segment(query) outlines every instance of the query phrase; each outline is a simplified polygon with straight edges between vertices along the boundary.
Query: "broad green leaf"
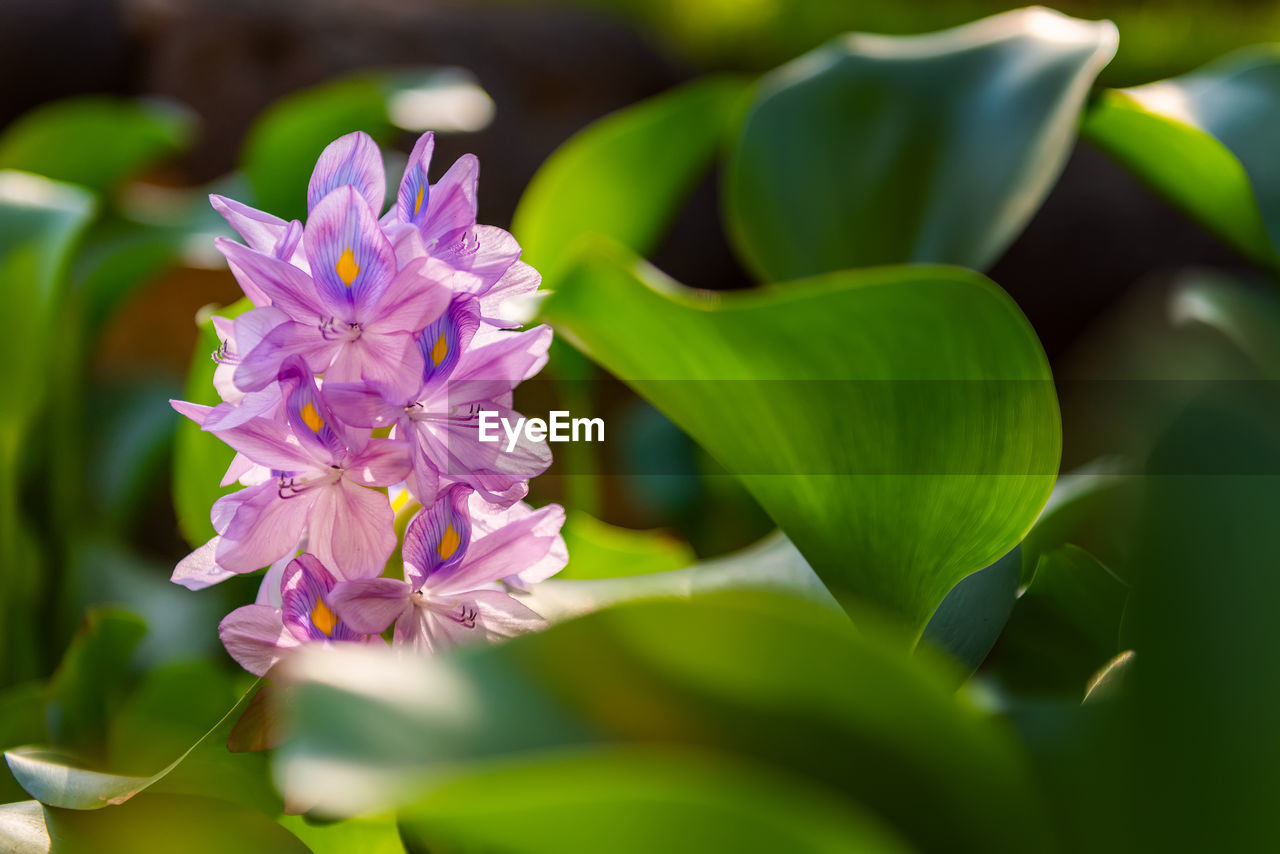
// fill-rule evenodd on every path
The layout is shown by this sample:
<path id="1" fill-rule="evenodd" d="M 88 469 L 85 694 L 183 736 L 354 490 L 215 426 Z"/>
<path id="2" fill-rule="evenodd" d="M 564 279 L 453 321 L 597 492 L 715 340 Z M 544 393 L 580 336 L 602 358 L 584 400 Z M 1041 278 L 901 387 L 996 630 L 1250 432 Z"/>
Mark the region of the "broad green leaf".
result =
<path id="1" fill-rule="evenodd" d="M 684 198 L 702 174 L 709 169 L 744 88 L 742 81 L 712 76 L 647 100 L 597 121 L 564 143 L 541 167 L 521 199 L 513 220 L 513 232 L 522 245 L 522 258 L 540 270 L 544 284 L 553 289 L 571 261 L 573 245 L 587 234 L 603 234 L 643 256 L 654 248 Z"/>
<path id="2" fill-rule="evenodd" d="M 582 512 L 569 511 L 563 531 L 570 562 L 557 578 L 563 579 L 586 579 L 644 575 L 686 567 L 694 561 L 693 551 L 688 545 L 661 531 L 642 531 L 613 526 Z"/>
<path id="3" fill-rule="evenodd" d="M 1178 285 L 1171 296 L 1169 312 L 1174 322 L 1179 325 L 1200 324 L 1216 330 L 1250 359 L 1261 377 L 1271 381 L 1280 380 L 1280 303 L 1273 289 L 1250 288 L 1224 277 L 1202 274 L 1196 274 Z"/>
<path id="4" fill-rule="evenodd" d="M 1022 544 L 1022 585 L 1030 584 L 1042 555 L 1068 544 L 1084 547 L 1093 554 L 1109 558 L 1121 557 L 1130 507 L 1138 481 L 1128 472 L 1129 463 L 1120 457 L 1107 457 L 1095 460 L 1058 478 L 1050 497 Z"/>
<path id="5" fill-rule="evenodd" d="M 103 746 L 110 717 L 120 705 L 129 686 L 130 663 L 136 648 L 146 632 L 146 626 L 141 619 L 127 612 L 99 607 L 88 612 L 50 682 L 47 709 L 47 725 L 52 742 L 62 748 L 84 753 L 97 753 Z"/>
<path id="6" fill-rule="evenodd" d="M 1280 50 L 1270 46 L 1243 50 L 1186 75 L 1128 89 L 1109 90 L 1087 114 L 1082 135 L 1108 152 L 1157 191 L 1251 259 L 1273 269 L 1280 267 L 1280 169 L 1273 154 L 1280 143 L 1280 123 L 1275 118 L 1280 107 Z"/>
<path id="7" fill-rule="evenodd" d="M 17 169 L 76 184 L 107 193 L 146 166 L 179 153 L 192 140 L 196 116 L 178 104 L 156 100 L 127 99 L 105 96 L 89 96 L 52 102 L 25 114 L 0 134 L 0 169 Z"/>
<path id="8" fill-rule="evenodd" d="M 5 751 L 5 758 L 12 773 L 24 790 L 45 805 L 74 810 L 95 810 L 111 805 L 122 804 L 164 778 L 215 733 L 221 731 L 242 707 L 256 686 L 256 681 L 253 687 L 216 723 L 170 763 L 154 774 L 145 777 L 111 773 L 87 768 L 75 757 L 64 751 L 36 746 L 23 747 Z"/>
<path id="9" fill-rule="evenodd" d="M 1013 610 L 1021 576 L 1021 555 L 1018 547 L 991 565 L 960 580 L 948 593 L 925 627 L 922 639 L 947 652 L 970 673 L 980 666 L 992 649 Z"/>
<path id="10" fill-rule="evenodd" d="M 818 606 L 838 611 L 839 605 L 791 542 L 778 531 L 751 546 L 724 557 L 709 559 L 681 569 L 609 578 L 605 577 L 577 580 L 559 576 L 534 586 L 525 603 L 549 621 L 556 622 L 584 615 L 615 604 L 653 598 L 688 598 L 694 595 L 727 590 L 772 590 L 803 598 Z M 566 536 L 572 563 L 575 544 Z"/>
<path id="11" fill-rule="evenodd" d="M 918 632 L 959 579 L 994 562 L 1020 541 L 1051 491 L 1060 451 L 1059 415 L 1048 366 L 1035 334 L 1009 297 L 979 274 L 953 268 L 920 266 L 844 272 L 750 293 L 714 295 L 682 288 L 615 247 L 600 246 L 545 304 L 544 314 L 566 338 L 660 409 L 743 482 L 837 596 L 851 594 L 895 612 Z"/>
<path id="12" fill-rule="evenodd" d="M 110 767 L 119 773 L 145 775 L 182 754 L 184 759 L 152 787 L 152 791 L 203 795 L 237 802 L 271 814 L 281 809 L 281 801 L 269 781 L 265 757 L 261 754 L 233 754 L 227 750 L 225 734 L 230 732 L 233 718 L 225 711 L 236 706 L 243 690 L 240 679 L 207 661 L 183 661 L 150 671 L 111 723 L 109 747 Z M 211 721 L 224 721 L 206 736 Z"/>
<path id="13" fill-rule="evenodd" d="M 1075 141 L 1079 114 L 1094 78 L 1116 51 L 1117 35 L 1112 23 L 1075 20 L 1042 8 L 1012 11 L 944 32 L 906 37 L 848 34 L 764 77 L 731 155 L 726 186 L 726 216 L 740 253 L 766 281 L 777 281 L 847 268 L 914 261 L 952 263 L 982 270 L 992 264 L 1031 218 L 1062 170 Z"/>
<path id="14" fill-rule="evenodd" d="M 146 794 L 124 805 L 91 812 L 46 807 L 43 811 L 48 832 L 53 842 L 52 852 L 92 852 L 96 854 L 170 854 L 176 850 L 187 854 L 307 854 L 308 848 L 285 828 L 261 813 L 240 805 L 211 798 L 168 794 Z"/>
<path id="15" fill-rule="evenodd" d="M 215 535 L 210 516 L 212 505 L 221 496 L 239 487 L 234 484 L 228 487 L 218 486 L 234 457 L 234 451 L 214 436 L 201 430 L 199 426 L 185 418 L 179 418 L 174 455 L 173 496 L 179 527 L 187 541 L 194 547 L 204 543 Z M 248 300 L 243 298 L 230 306 L 202 313 L 199 319 L 200 333 L 187 377 L 184 400 L 209 405 L 216 405 L 221 401 L 212 383 L 216 366 L 213 356 L 221 345 L 211 319 L 215 315 L 233 318 L 253 307 Z"/>
<path id="16" fill-rule="evenodd" d="M 1072 545 L 1064 545 L 1042 554 L 1029 585 L 1017 601 L 986 671 L 997 678 L 1006 689 L 1021 696 L 1053 696 L 1079 701 L 1084 695 L 1092 675 L 1121 650 L 1121 628 L 1129 593 L 1129 585 L 1087 551 Z"/>
<path id="17" fill-rule="evenodd" d="M 599 612 L 496 646 L 471 648 L 456 654 L 410 658 L 372 647 L 309 648 L 288 662 L 293 736 L 275 752 L 277 777 L 285 790 L 320 810 L 340 814 L 406 804 L 482 764 L 618 742 L 718 750 L 786 769 L 861 803 L 914 843 L 935 850 L 1027 851 L 1040 819 L 1040 807 L 1017 753 L 1003 729 L 954 692 L 954 673 L 929 656 L 911 656 L 900 639 L 886 640 L 872 620 L 855 629 L 845 616 L 801 599 L 774 594 L 722 593 L 681 601 L 634 603 Z"/>
<path id="18" fill-rule="evenodd" d="M 471 774 L 442 785 L 400 817 L 406 834 L 430 850 L 490 850 L 523 854 L 560 854 L 567 851 L 608 851 L 612 854 L 704 854 L 711 851 L 867 854 L 908 851 L 907 847 L 852 804 L 802 781 L 781 777 L 768 769 L 716 757 L 632 748 L 525 761 Z"/>
<path id="19" fill-rule="evenodd" d="M 1280 597 L 1274 537 L 1270 535 L 1280 501 L 1280 446 L 1275 427 L 1280 421 L 1280 398 L 1272 384 L 1226 383 L 1211 388 L 1173 421 L 1155 443 L 1143 483 L 1143 504 L 1135 536 L 1134 585 L 1125 628 L 1127 643 L 1137 654 L 1122 691 L 1131 699 L 1130 753 L 1133 757 L 1132 813 L 1149 850 L 1266 851 L 1280 834 L 1280 814 L 1272 807 L 1280 798 L 1280 772 L 1274 758 L 1280 755 L 1280 685 L 1263 664 L 1280 658 L 1280 626 L 1273 607 Z"/>
<path id="20" fill-rule="evenodd" d="M 288 95 L 268 108 L 259 118 L 251 130 L 242 153 L 242 166 L 259 207 L 285 219 L 302 218 L 306 212 L 306 188 L 316 160 L 326 145 L 338 137 L 354 131 L 366 131 L 379 143 L 388 141 L 400 125 L 412 130 L 427 130 L 431 125 L 409 126 L 412 115 L 397 115 L 396 105 L 443 87 L 457 87 L 457 76 L 441 69 L 412 69 L 400 71 L 364 71 Z"/>
<path id="21" fill-rule="evenodd" d="M 11 687 L 0 694 L 0 750 L 21 745 L 48 740 L 45 719 L 46 689 L 42 682 L 31 682 Z M 0 803 L 24 797 L 23 791 L 6 768 L 0 769 Z"/>
<path id="22" fill-rule="evenodd" d="M 314 822 L 297 815 L 285 815 L 278 820 L 279 824 L 291 832 L 307 846 L 313 854 L 406 854 L 394 815 L 352 818 L 333 822 Z"/>

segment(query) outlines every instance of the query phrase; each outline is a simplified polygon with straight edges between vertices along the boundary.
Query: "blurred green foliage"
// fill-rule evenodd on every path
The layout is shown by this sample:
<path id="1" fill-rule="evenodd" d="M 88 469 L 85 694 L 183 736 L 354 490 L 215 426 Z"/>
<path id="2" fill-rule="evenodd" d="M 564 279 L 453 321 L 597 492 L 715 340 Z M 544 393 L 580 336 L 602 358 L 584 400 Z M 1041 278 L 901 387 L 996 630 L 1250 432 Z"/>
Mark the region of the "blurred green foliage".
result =
<path id="1" fill-rule="evenodd" d="M 566 142 L 533 180 L 515 216 L 515 232 L 554 290 L 544 315 L 581 353 L 560 346 L 549 370 L 569 388 L 605 369 L 652 403 L 649 451 L 676 436 L 694 478 L 706 454 L 716 462 L 684 496 L 707 527 L 744 507 L 743 484 L 783 531 L 751 548 L 695 565 L 691 545 L 662 532 L 623 530 L 600 519 L 598 481 L 569 493 L 569 569 L 530 598 L 557 625 L 510 643 L 421 660 L 368 649 L 307 650 L 264 689 L 204 655 L 225 604 L 248 599 L 254 579 L 197 597 L 166 587 L 167 567 L 131 545 L 173 447 L 176 519 L 188 540 L 202 542 L 230 451 L 164 409 L 167 384 L 117 385 L 90 370 L 99 336 L 130 296 L 226 230 L 204 211 L 204 188 L 139 191 L 138 179 L 181 152 L 197 130 L 181 107 L 99 96 L 44 106 L 0 133 L 0 287 L 13 318 L 0 348 L 10 366 L 0 382 L 0 738 L 10 770 L 0 781 L 0 848 L 17 851 L 557 851 L 588 850 L 1003 851 L 1266 850 L 1276 836 L 1278 688 L 1265 666 L 1280 645 L 1271 522 L 1280 505 L 1279 403 L 1278 293 L 1211 276 L 1186 279 L 1168 305 L 1178 345 L 1200 379 L 1146 420 L 1138 453 L 1054 479 L 1063 440 L 1051 374 L 1033 330 L 1009 298 L 974 268 L 985 268 L 1036 212 L 1081 133 L 1274 277 L 1280 173 L 1273 164 L 1280 96 L 1275 49 L 1250 50 L 1186 75 L 1187 67 L 1280 28 L 1275 8 L 1234 4 L 1201 22 L 1199 2 L 1068 4 L 1065 12 L 1115 17 L 1123 39 L 1113 66 L 1111 29 L 1032 11 L 923 39 L 830 38 L 845 28 L 903 33 L 959 23 L 1005 7 L 973 1 L 842 6 L 813 0 L 608 3 L 709 66 L 762 71 L 829 43 L 761 79 L 708 77 L 611 115 Z M 328 140 L 356 128 L 392 138 L 392 97 L 436 79 L 423 71 L 359 73 L 286 98 L 263 114 L 225 186 L 283 217 L 302 215 L 310 162 Z M 746 294 L 714 295 L 676 284 L 642 259 L 659 246 L 693 186 L 723 158 L 722 207 L 740 257 L 771 283 Z M 211 404 L 214 337 L 206 315 L 184 396 Z M 1244 366 L 1246 383 L 1219 381 L 1218 365 Z"/>

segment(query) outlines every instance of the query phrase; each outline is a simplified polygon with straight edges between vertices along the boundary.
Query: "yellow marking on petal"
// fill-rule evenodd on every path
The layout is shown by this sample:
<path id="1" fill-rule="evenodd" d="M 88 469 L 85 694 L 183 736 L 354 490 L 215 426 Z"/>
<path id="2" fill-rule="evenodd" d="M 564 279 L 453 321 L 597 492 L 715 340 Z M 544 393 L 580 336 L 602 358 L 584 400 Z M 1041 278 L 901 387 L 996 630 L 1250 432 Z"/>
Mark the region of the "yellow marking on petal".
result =
<path id="1" fill-rule="evenodd" d="M 450 523 L 447 527 L 442 537 L 437 550 L 439 555 L 442 560 L 447 560 L 455 554 L 460 544 L 460 537 L 454 528 Z"/>
<path id="2" fill-rule="evenodd" d="M 417 216 L 421 208 L 424 199 L 425 185 L 419 187 L 417 191 L 414 208 L 413 215 Z"/>
<path id="3" fill-rule="evenodd" d="M 311 613 L 310 618 L 313 625 L 326 636 L 331 636 L 334 629 L 337 623 L 337 618 L 324 602 L 318 597 Z"/>
<path id="4" fill-rule="evenodd" d="M 449 351 L 445 333 L 443 331 L 433 346 L 430 354 L 434 365 L 438 367 L 447 356 Z"/>
<path id="5" fill-rule="evenodd" d="M 407 489 L 397 494 L 391 501 L 391 507 L 394 513 L 398 513 L 409 502 L 409 493 Z"/>
<path id="6" fill-rule="evenodd" d="M 337 274 L 347 287 L 351 287 L 354 281 L 360 272 L 361 268 L 355 260 L 353 250 L 349 247 L 344 250 L 335 266 L 335 270 Z"/>
<path id="7" fill-rule="evenodd" d="M 324 426 L 324 421 L 315 408 L 314 403 L 308 402 L 301 411 L 300 415 L 303 421 L 309 429 L 318 434 Z"/>

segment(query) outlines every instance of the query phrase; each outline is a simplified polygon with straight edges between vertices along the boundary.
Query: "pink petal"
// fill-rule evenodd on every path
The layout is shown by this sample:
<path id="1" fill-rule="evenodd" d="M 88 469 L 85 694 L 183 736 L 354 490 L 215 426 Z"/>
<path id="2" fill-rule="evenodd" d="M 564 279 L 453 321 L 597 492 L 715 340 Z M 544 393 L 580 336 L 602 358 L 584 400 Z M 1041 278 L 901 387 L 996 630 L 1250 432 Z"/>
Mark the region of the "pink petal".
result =
<path id="1" fill-rule="evenodd" d="M 326 380 L 341 383 L 366 382 L 381 388 L 385 394 L 393 399 L 409 400 L 420 389 L 423 369 L 423 357 L 413 336 L 408 333 L 383 334 L 367 332 L 359 338 L 346 344 L 337 355 L 326 376 Z"/>
<path id="2" fill-rule="evenodd" d="M 422 238 L 430 245 L 431 241 L 446 237 L 459 230 L 469 228 L 475 224 L 477 209 L 477 187 L 479 167 L 478 159 L 474 155 L 465 154 L 452 165 L 438 183 L 431 187 L 429 205 L 422 231 Z"/>
<path id="3" fill-rule="evenodd" d="M 296 320 L 305 321 L 338 315 L 337 307 L 323 302 L 312 278 L 293 265 L 224 238 L 218 238 L 214 244 L 227 258 L 234 271 L 239 270 L 242 287 L 247 279 L 269 298 L 272 305 L 282 310 Z M 348 310 L 340 319 L 350 320 Z"/>
<path id="4" fill-rule="evenodd" d="M 274 328 L 244 357 L 234 373 L 234 384 L 242 391 L 259 390 L 276 381 L 283 362 L 291 356 L 300 356 L 313 373 L 322 373 L 327 369 L 342 346 L 341 339 L 326 335 L 317 323 L 290 321 Z"/>
<path id="5" fill-rule="evenodd" d="M 402 441 L 382 438 L 375 438 L 370 440 L 367 446 L 347 463 L 345 476 L 364 486 L 379 487 L 391 486 L 404 480 L 410 469 L 410 450 L 408 444 Z"/>
<path id="6" fill-rule="evenodd" d="M 309 214 L 327 194 L 344 185 L 352 186 L 375 213 L 381 211 L 385 194 L 385 174 L 381 153 L 369 134 L 357 131 L 341 137 L 328 145 L 320 155 L 309 182 L 307 197 Z"/>
<path id="7" fill-rule="evenodd" d="M 394 516 L 386 495 L 361 486 L 344 477 L 335 485 L 322 489 L 312 517 L 310 545 L 313 553 L 341 580 L 379 576 L 397 543 L 394 527 Z"/>
<path id="8" fill-rule="evenodd" d="M 413 591 L 408 583 L 398 579 L 378 577 L 339 582 L 329 595 L 329 603 L 339 618 L 357 632 L 368 634 L 380 634 L 410 607 L 409 599 Z"/>
<path id="9" fill-rule="evenodd" d="M 429 212 L 430 189 L 428 183 L 428 171 L 434 147 L 434 134 L 428 131 L 417 140 L 406 165 L 397 195 L 396 216 L 399 221 L 418 225 L 425 221 Z"/>
<path id="10" fill-rule="evenodd" d="M 342 421 L 354 426 L 373 428 L 381 428 L 394 425 L 404 413 L 403 406 L 388 400 L 379 389 L 365 383 L 344 383 L 327 379 L 324 386 L 324 396 L 333 410 Z"/>
<path id="11" fill-rule="evenodd" d="M 396 274 L 382 294 L 372 314 L 365 319 L 364 328 L 368 331 L 417 333 L 442 314 L 448 306 L 453 293 L 452 282 L 454 270 L 441 260 L 420 256 L 411 260 Z"/>
<path id="12" fill-rule="evenodd" d="M 221 536 L 215 536 L 205 544 L 198 548 L 178 563 L 171 576 L 171 581 L 192 590 L 199 590 L 220 582 L 236 574 L 218 566 L 216 559 L 216 553 L 221 541 Z"/>
<path id="13" fill-rule="evenodd" d="M 491 639 L 495 637 L 508 638 L 521 634 L 546 628 L 547 623 L 541 616 L 505 592 L 494 590 L 476 591 L 469 596 L 478 613 L 476 620 L 478 626 L 482 626 L 487 636 Z"/>
<path id="14" fill-rule="evenodd" d="M 489 534 L 472 542 L 462 564 L 450 571 L 432 577 L 432 588 L 441 595 L 462 593 L 481 589 L 505 577 L 516 575 L 540 562 L 548 554 L 558 537 L 558 531 L 563 522 L 563 509 L 556 505 L 548 505 Z"/>
<path id="15" fill-rule="evenodd" d="M 290 650 L 300 645 L 285 627 L 279 610 L 258 604 L 240 607 L 223 619 L 219 626 L 219 635 L 229 654 L 246 670 L 258 676 L 263 676 Z"/>
<path id="16" fill-rule="evenodd" d="M 324 196 L 313 209 L 306 224 L 303 243 L 316 287 L 326 303 L 334 308 L 333 314 L 345 321 L 365 321 L 364 314 L 376 304 L 396 273 L 395 253 L 390 243 L 380 230 L 375 212 L 352 186 L 341 186 Z M 355 276 L 346 282 L 342 275 Z"/>
<path id="17" fill-rule="evenodd" d="M 225 532 L 217 552 L 217 563 L 227 571 L 239 573 L 256 571 L 273 563 L 296 549 L 313 507 L 324 488 L 306 490 L 289 498 L 280 498 L 278 482 L 272 481 L 242 491 L 247 497 L 239 506 Z"/>

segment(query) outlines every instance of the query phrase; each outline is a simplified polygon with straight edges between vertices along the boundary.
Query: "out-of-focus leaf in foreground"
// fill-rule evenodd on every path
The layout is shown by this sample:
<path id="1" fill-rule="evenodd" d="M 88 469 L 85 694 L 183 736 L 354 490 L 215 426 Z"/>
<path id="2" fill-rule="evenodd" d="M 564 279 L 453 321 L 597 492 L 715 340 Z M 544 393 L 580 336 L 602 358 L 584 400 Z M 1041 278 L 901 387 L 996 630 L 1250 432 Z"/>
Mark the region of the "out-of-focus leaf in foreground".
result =
<path id="1" fill-rule="evenodd" d="M 26 114 L 0 133 L 0 169 L 19 169 L 107 193 L 146 165 L 178 153 L 188 144 L 194 132 L 195 114 L 176 104 L 155 100 L 134 100 L 103 96 L 91 96 L 51 102 Z"/>
<path id="2" fill-rule="evenodd" d="M 605 850 L 619 854 L 704 854 L 709 851 L 786 852 L 797 854 L 888 854 L 909 849 L 853 805 L 809 783 L 780 777 L 775 771 L 717 757 L 630 748 L 522 761 L 461 776 L 441 785 L 403 814 L 400 822 L 406 833 L 432 851 L 470 850 L 474 847 L 519 854 L 560 854 L 567 851 Z"/>
<path id="3" fill-rule="evenodd" d="M 59 747 L 83 753 L 99 753 L 104 745 L 109 719 L 119 708 L 127 688 L 131 659 L 147 628 L 140 618 L 123 611 L 101 608 L 87 613 L 51 681 L 46 712 L 49 736 Z"/>
<path id="4" fill-rule="evenodd" d="M 75 810 L 93 810 L 124 803 L 162 779 L 176 768 L 212 734 L 220 730 L 243 705 L 248 693 L 219 721 L 168 765 L 152 775 L 143 777 L 110 773 L 87 768 L 75 757 L 63 751 L 35 746 L 16 748 L 5 752 L 5 758 L 16 780 L 31 795 L 45 805 Z"/>
<path id="5" fill-rule="evenodd" d="M 610 237 L 642 256 L 654 248 L 678 206 L 698 178 L 710 166 L 724 136 L 728 120 L 745 86 L 738 80 L 711 77 L 658 96 L 601 119 L 567 141 L 541 167 L 521 199 L 513 220 L 513 232 L 523 246 L 522 258 L 537 267 L 545 285 L 553 289 L 571 262 L 573 245 L 584 235 L 598 234 Z"/>
<path id="6" fill-rule="evenodd" d="M 1060 453 L 1060 417 L 1046 359 L 1034 332 L 1008 296 L 979 274 L 954 268 L 908 267 L 842 272 L 752 293 L 715 295 L 682 288 L 618 248 L 601 244 L 565 281 L 544 307 L 544 315 L 573 343 L 665 413 L 746 485 L 836 595 L 852 595 L 891 610 L 919 631 L 957 581 L 1002 557 L 1022 539 L 1051 491 Z"/>
<path id="7" fill-rule="evenodd" d="M 953 691 L 954 675 L 929 656 L 911 656 L 900 640 L 884 641 L 871 621 L 857 629 L 840 613 L 788 595 L 737 592 L 619 606 L 499 645 L 426 658 L 355 647 L 308 650 L 289 662 L 293 736 L 276 753 L 278 781 L 297 801 L 342 814 L 429 798 L 457 774 L 535 753 L 548 758 L 595 745 L 620 742 L 725 751 L 788 770 L 860 803 L 915 844 L 930 850 L 1026 851 L 1032 848 L 1042 808 L 1006 731 Z M 431 808 L 432 822 L 458 822 L 447 809 L 484 810 L 482 806 L 444 797 Z M 546 784 L 569 796 L 558 769 Z M 528 771 L 530 806 L 543 790 Z M 615 773 L 601 772 L 602 786 L 622 786 Z M 486 803 L 500 811 L 502 797 Z"/>
<path id="8" fill-rule="evenodd" d="M 1040 7 L 1009 12 L 944 32 L 903 38 L 857 34 L 847 35 L 775 71 L 764 80 L 731 157 L 726 186 L 727 219 L 740 252 L 765 280 L 776 281 L 854 267 L 913 261 L 958 264 L 982 270 L 991 264 L 1027 223 L 1059 175 L 1075 141 L 1079 115 L 1094 78 L 1116 51 L 1117 35 L 1112 23 L 1079 21 Z"/>
<path id="9" fill-rule="evenodd" d="M 1280 50 L 1269 46 L 1240 51 L 1186 75 L 1128 89 L 1107 91 L 1087 116 L 1082 131 L 1086 138 L 1103 148 L 1145 182 L 1248 257 L 1272 270 L 1280 266 L 1280 164 L 1275 156 L 1280 139 Z"/>
<path id="10" fill-rule="evenodd" d="M 189 854 L 223 854 L 229 850 L 244 854 L 306 854 L 308 848 L 278 823 L 246 807 L 216 799 L 176 795 L 146 795 L 123 806 L 91 812 L 53 808 L 31 801 L 0 806 L 0 848 L 13 854 L 167 854 L 176 850 Z"/>

